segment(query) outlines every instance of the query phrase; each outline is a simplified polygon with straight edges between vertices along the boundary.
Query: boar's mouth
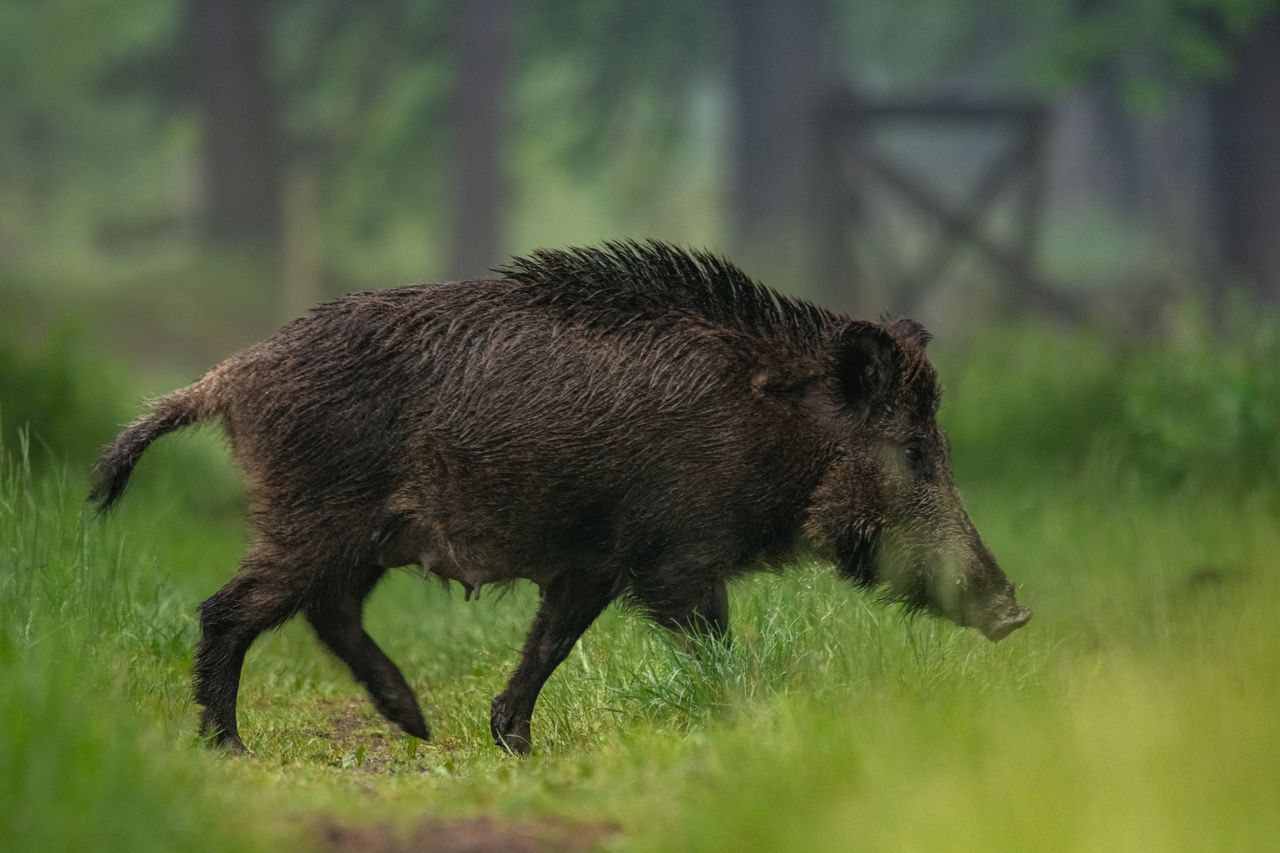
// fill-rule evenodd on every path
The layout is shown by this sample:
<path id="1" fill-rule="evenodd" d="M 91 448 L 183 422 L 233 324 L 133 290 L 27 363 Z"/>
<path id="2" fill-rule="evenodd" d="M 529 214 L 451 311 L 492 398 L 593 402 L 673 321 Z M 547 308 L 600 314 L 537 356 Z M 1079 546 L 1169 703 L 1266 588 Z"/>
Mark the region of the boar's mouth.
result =
<path id="1" fill-rule="evenodd" d="M 998 642 L 1016 630 L 1026 625 L 1032 615 L 1030 609 L 1017 603 L 1012 584 L 1006 584 L 994 593 L 982 597 L 978 600 L 965 602 L 961 624 L 978 629 L 985 637 L 993 642 Z"/>

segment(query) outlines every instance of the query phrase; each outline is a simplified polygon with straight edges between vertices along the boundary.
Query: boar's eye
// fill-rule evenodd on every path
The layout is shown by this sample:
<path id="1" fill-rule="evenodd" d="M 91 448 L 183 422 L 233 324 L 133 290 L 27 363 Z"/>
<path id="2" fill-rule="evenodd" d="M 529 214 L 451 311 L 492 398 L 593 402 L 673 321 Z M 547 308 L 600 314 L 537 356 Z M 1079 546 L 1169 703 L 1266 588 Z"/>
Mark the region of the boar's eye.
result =
<path id="1" fill-rule="evenodd" d="M 907 462 L 914 466 L 918 466 L 923 458 L 923 453 L 919 445 L 912 443 L 904 446 L 902 451 L 903 455 Z"/>

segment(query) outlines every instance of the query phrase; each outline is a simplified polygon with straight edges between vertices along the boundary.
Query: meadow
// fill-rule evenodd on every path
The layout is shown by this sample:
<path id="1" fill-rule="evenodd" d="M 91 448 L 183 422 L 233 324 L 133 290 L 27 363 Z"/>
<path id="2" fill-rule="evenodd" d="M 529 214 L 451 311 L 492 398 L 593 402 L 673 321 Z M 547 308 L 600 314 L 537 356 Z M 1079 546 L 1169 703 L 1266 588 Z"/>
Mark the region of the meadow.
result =
<path id="1" fill-rule="evenodd" d="M 1001 645 L 927 617 L 910 618 L 841 583 L 826 566 L 801 565 L 731 587 L 732 644 L 683 645 L 631 613 L 610 608 L 546 686 L 534 718 L 535 754 L 524 760 L 501 754 L 489 741 L 488 706 L 514 662 L 536 599 L 531 586 L 476 601 L 408 572 L 396 573 L 375 592 L 366 622 L 421 697 L 435 740 L 419 744 L 381 721 L 344 670 L 296 623 L 260 640 L 247 659 L 240 722 L 251 757 L 228 760 L 198 742 L 188 682 L 198 603 L 228 579 L 246 539 L 239 482 L 215 431 L 170 436 L 148 454 L 117 514 L 98 522 L 86 511 L 84 471 L 94 448 L 159 380 L 124 375 L 69 342 L 41 353 L 0 352 L 4 447 L 0 471 L 0 850 L 385 849 L 479 815 L 509 827 L 545 826 L 619 850 L 1266 850 L 1280 843 L 1280 326 L 1249 322 L 1214 344 L 1196 325 L 1162 343 L 1117 345 L 1094 333 L 1025 327 L 937 349 L 957 477 L 973 518 L 1036 618 Z"/>

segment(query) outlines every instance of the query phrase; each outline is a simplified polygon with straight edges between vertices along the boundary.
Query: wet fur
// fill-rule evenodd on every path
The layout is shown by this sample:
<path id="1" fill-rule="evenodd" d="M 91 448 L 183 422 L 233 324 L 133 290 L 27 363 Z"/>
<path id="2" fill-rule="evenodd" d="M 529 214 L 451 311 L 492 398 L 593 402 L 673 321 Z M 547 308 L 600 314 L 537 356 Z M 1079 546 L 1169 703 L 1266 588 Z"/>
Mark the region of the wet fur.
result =
<path id="1" fill-rule="evenodd" d="M 835 465 L 909 417 L 934 419 L 938 383 L 923 353 L 928 334 L 911 321 L 860 322 L 772 292 L 717 256 L 656 243 L 615 243 L 602 248 L 538 252 L 497 271 L 502 278 L 354 294 L 320 306 L 261 343 L 226 360 L 197 383 L 157 401 L 106 450 L 96 468 L 92 498 L 105 510 L 121 496 L 137 457 L 161 434 L 205 419 L 220 422 L 247 480 L 253 526 L 259 535 L 234 579 L 202 605 L 195 689 L 208 735 L 238 750 L 235 708 L 240 665 L 256 634 L 303 612 L 325 644 L 350 666 L 385 716 L 421 738 L 429 733 L 405 680 L 359 625 L 362 602 L 387 568 L 414 564 L 472 589 L 522 578 L 538 583 L 543 599 L 515 675 L 491 711 L 494 739 L 511 749 L 525 751 L 536 692 L 606 604 L 621 597 L 672 629 L 723 632 L 729 624 L 724 582 L 791 555 L 806 530 L 832 552 L 843 552 L 842 571 L 863 586 L 876 583 L 870 556 L 880 515 L 868 465 L 833 476 Z M 847 542 L 835 542 L 821 519 L 848 517 Z M 840 503 L 855 492 L 871 505 Z"/>

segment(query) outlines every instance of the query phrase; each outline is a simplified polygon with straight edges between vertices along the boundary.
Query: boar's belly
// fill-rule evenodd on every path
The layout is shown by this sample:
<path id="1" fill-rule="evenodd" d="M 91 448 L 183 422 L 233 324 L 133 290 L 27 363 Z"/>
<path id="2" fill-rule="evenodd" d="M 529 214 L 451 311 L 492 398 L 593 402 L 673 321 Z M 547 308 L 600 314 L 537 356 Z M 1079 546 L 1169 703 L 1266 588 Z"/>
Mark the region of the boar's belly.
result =
<path id="1" fill-rule="evenodd" d="M 424 575 L 433 574 L 446 581 L 457 581 L 464 589 L 466 599 L 479 598 L 480 590 L 486 584 L 508 582 L 522 576 L 516 572 L 505 570 L 505 567 L 489 563 L 480 564 L 469 559 L 458 560 L 456 555 L 443 553 L 441 549 L 432 547 L 421 551 L 417 560 Z"/>
<path id="2" fill-rule="evenodd" d="M 377 563 L 385 568 L 416 566 L 425 578 L 432 575 L 444 581 L 457 581 L 464 589 L 467 599 L 478 598 L 480 590 L 485 584 L 508 583 L 518 579 L 530 580 L 541 585 L 550 580 L 550 572 L 514 565 L 511 560 L 504 557 L 502 549 L 475 545 L 463 546 L 453 543 L 441 544 L 438 538 L 427 536 L 420 537 L 408 535 L 402 530 L 399 534 L 381 542 L 377 552 Z"/>

